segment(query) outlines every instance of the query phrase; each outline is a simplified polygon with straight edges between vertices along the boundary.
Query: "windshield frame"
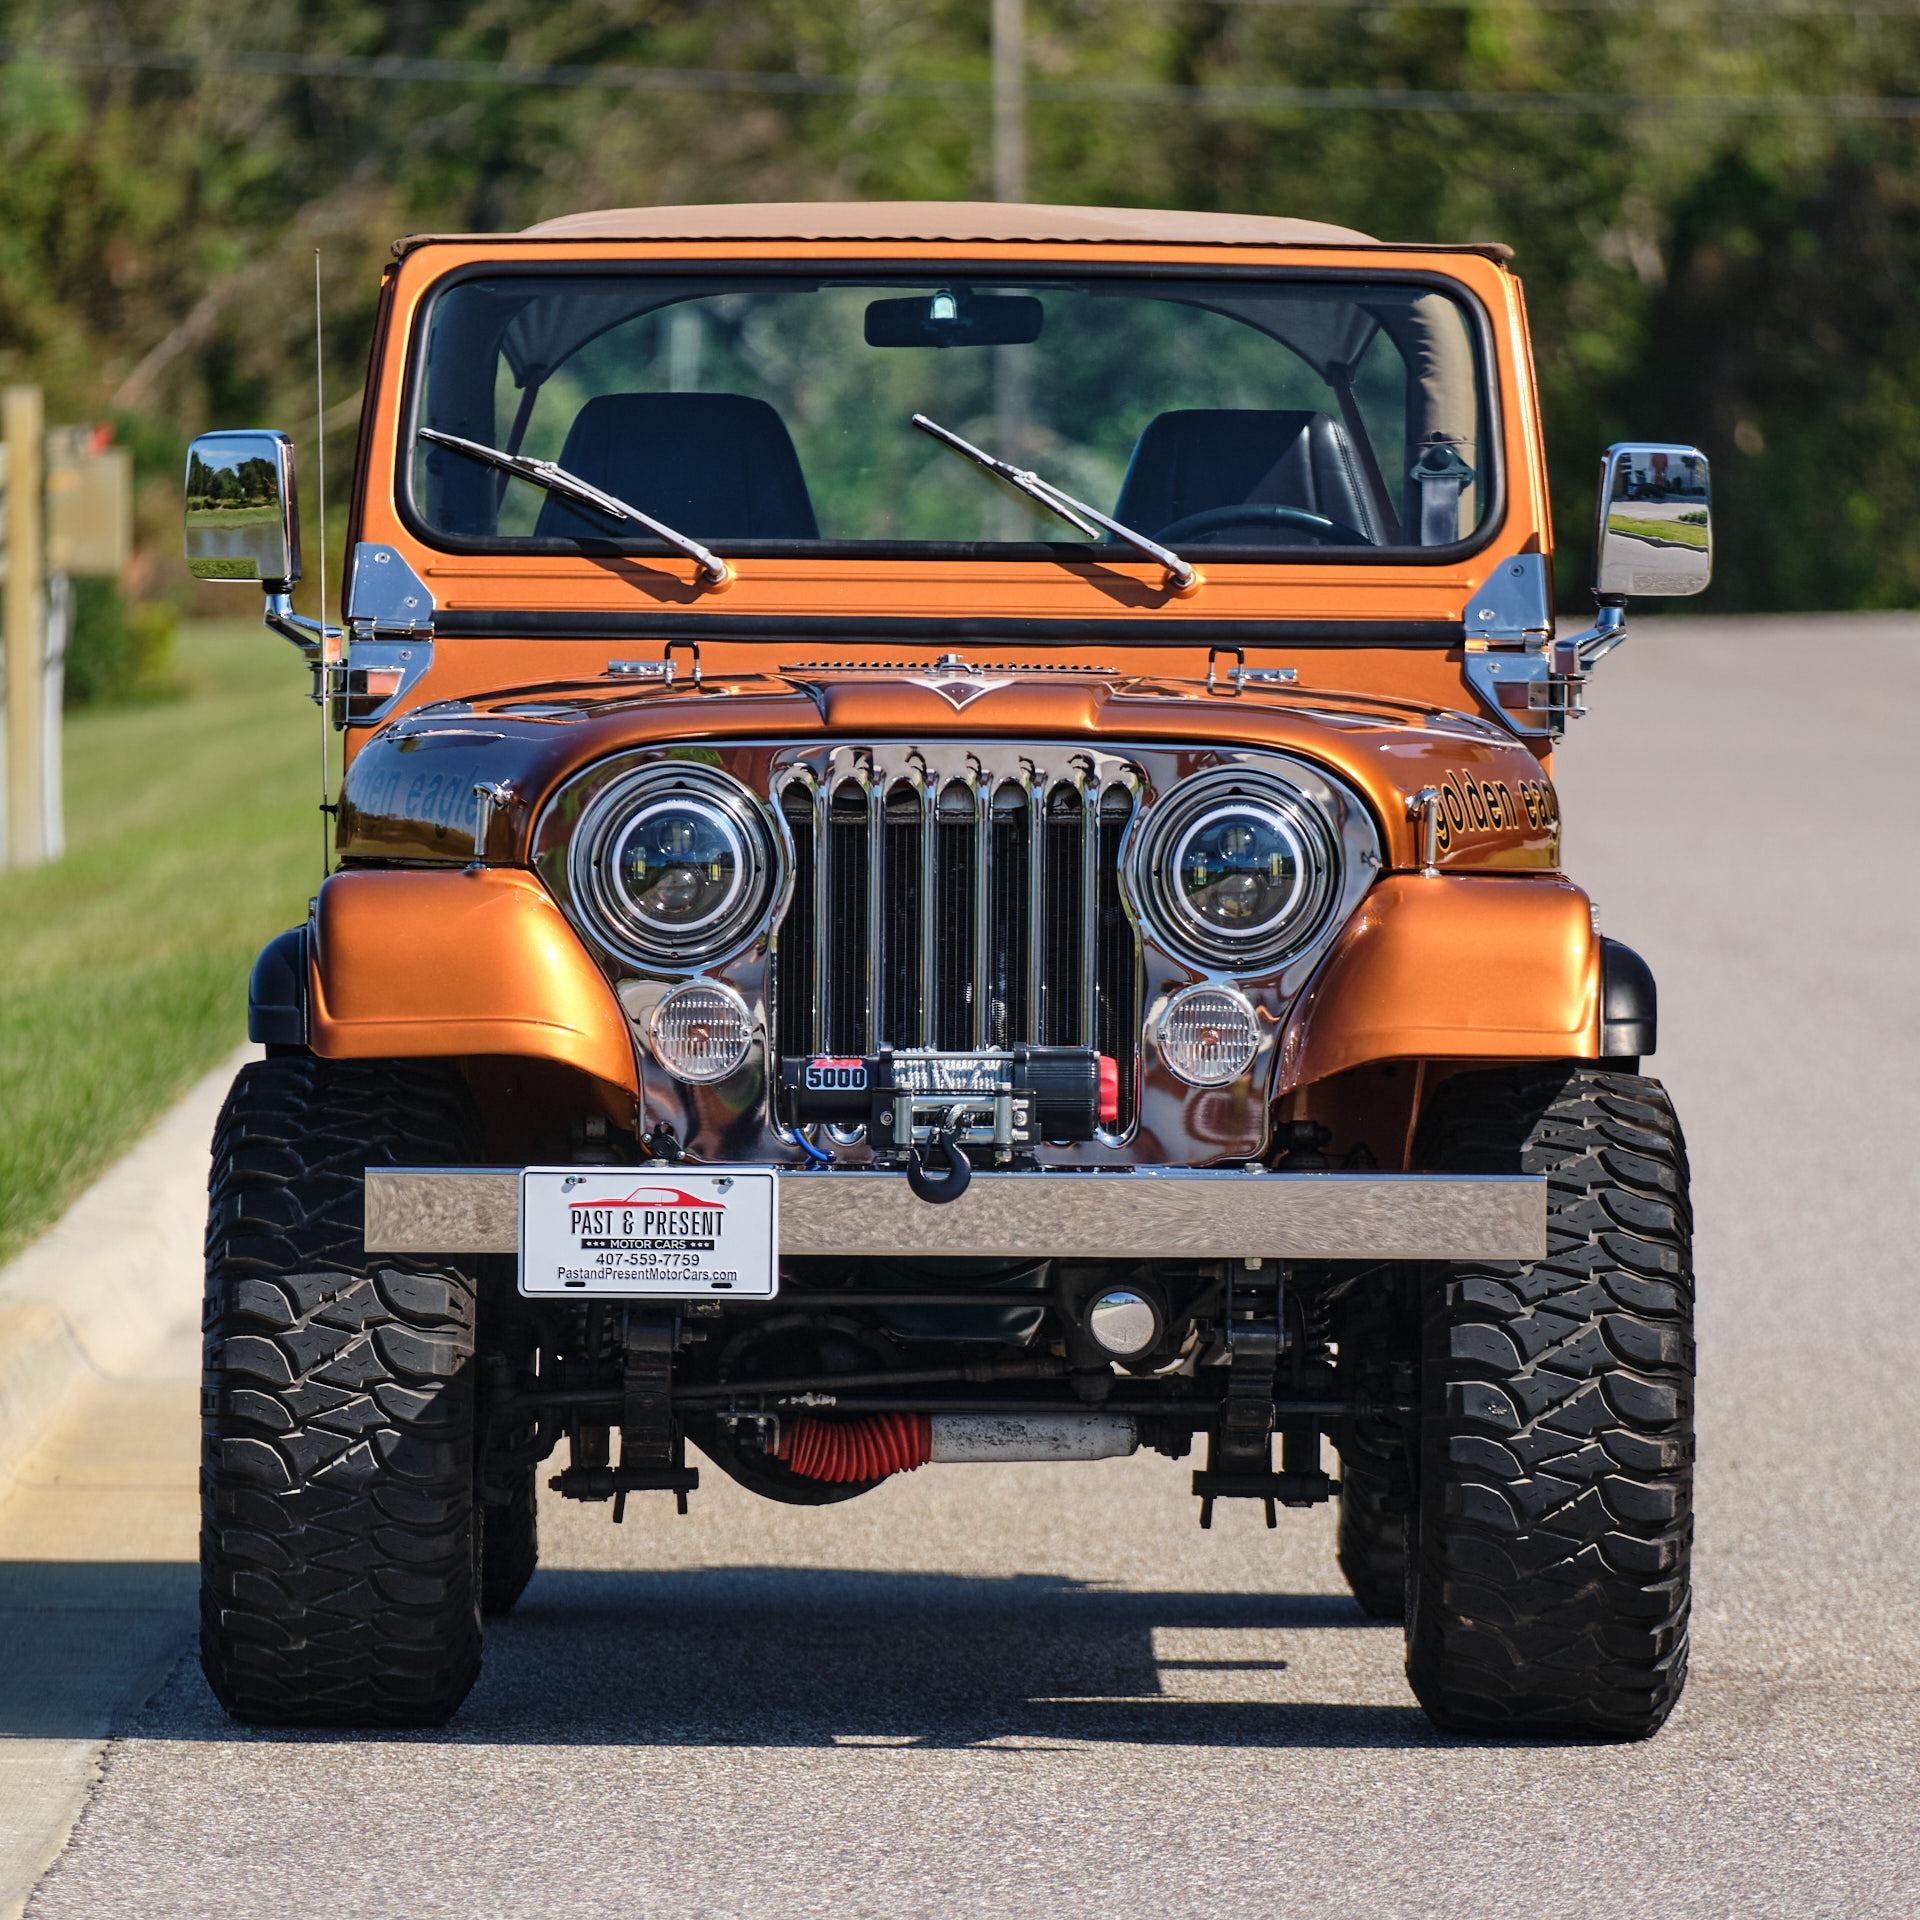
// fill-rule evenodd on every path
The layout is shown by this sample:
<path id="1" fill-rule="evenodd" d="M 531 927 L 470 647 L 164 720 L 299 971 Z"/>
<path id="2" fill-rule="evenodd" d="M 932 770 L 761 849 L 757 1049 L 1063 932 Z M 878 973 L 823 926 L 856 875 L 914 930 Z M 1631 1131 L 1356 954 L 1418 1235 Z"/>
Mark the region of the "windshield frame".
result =
<path id="1" fill-rule="evenodd" d="M 1298 568 L 1309 574 L 1343 566 L 1437 569 L 1458 565 L 1491 547 L 1505 528 L 1508 512 L 1505 427 L 1493 317 L 1476 291 L 1451 275 L 1414 269 L 1220 263 L 1200 265 L 928 254 L 914 259 L 753 257 L 724 261 L 694 259 L 486 260 L 452 268 L 431 281 L 413 307 L 395 444 L 392 499 L 402 527 L 429 551 L 452 556 L 516 560 L 662 558 L 673 550 L 652 539 L 472 538 L 450 533 L 429 523 L 413 496 L 414 455 L 425 392 L 427 350 L 435 311 L 446 294 L 470 280 L 591 277 L 752 282 L 778 279 L 916 288 L 945 277 L 980 277 L 1008 287 L 1085 279 L 1388 285 L 1438 293 L 1452 299 L 1467 319 L 1482 421 L 1484 510 L 1472 535 L 1444 546 L 1293 547 L 1208 545 L 1195 556 L 1207 567 Z M 1020 541 L 789 540 L 727 541 L 728 560 L 1055 563 L 1110 568 L 1116 563 L 1154 565 L 1122 544 L 1036 539 Z"/>

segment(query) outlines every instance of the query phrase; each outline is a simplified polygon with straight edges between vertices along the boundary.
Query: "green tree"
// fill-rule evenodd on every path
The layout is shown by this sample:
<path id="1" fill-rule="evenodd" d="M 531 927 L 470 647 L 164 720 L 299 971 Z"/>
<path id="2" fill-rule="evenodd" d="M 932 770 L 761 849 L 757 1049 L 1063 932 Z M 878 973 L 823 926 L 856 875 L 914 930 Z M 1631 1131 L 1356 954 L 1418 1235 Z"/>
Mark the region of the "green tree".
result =
<path id="1" fill-rule="evenodd" d="M 1920 280 L 1920 40 L 1908 15 L 1729 6 L 1724 0 L 1579 8 L 1530 0 L 1295 6 L 1231 0 L 1029 0 L 1033 197 L 1301 213 L 1400 239 L 1504 238 L 1527 279 L 1564 540 L 1563 587 L 1579 589 L 1596 451 L 1611 437 L 1697 438 L 1715 460 L 1725 556 L 1710 604 L 1726 607 L 1898 606 L 1920 598 L 1920 331 L 1909 292 Z M 183 422 L 310 421 L 312 252 L 323 249 L 329 310 L 330 482 L 342 490 L 381 259 L 400 232 L 517 226 L 579 206 L 754 198 L 982 196 L 989 183 L 986 8 L 947 0 L 771 0 L 751 10 L 623 0 L 375 6 L 360 0 L 262 0 L 236 37 L 231 9 L 202 0 L 15 0 L 0 79 L 0 377 L 39 380 L 59 417 L 114 416 L 148 479 L 142 517 L 153 553 L 171 552 Z M 111 63 L 111 47 L 148 50 L 139 63 Z"/>

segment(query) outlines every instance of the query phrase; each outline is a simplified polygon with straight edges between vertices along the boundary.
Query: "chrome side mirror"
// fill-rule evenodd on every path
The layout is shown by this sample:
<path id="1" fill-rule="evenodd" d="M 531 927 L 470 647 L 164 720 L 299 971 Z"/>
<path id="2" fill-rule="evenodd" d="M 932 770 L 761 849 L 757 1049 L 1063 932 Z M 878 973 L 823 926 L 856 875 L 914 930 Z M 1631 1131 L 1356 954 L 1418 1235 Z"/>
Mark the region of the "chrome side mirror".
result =
<path id="1" fill-rule="evenodd" d="M 1603 456 L 1596 531 L 1594 592 L 1605 603 L 1632 597 L 1678 597 L 1698 594 L 1709 585 L 1712 568 L 1711 499 L 1708 460 L 1696 447 L 1653 443 L 1616 443 Z"/>
<path id="2" fill-rule="evenodd" d="M 264 430 L 241 430 L 199 436 L 189 448 L 185 479 L 185 556 L 190 575 L 197 580 L 256 583 L 271 594 L 289 592 L 302 573 L 293 444 L 285 434 Z"/>

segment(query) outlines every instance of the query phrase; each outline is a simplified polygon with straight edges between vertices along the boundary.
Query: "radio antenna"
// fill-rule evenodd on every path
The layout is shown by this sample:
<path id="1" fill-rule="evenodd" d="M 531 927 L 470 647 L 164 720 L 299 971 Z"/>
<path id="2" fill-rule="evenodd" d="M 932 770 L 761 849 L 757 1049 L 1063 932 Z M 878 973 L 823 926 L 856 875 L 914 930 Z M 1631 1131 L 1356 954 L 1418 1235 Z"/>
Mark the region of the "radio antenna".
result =
<path id="1" fill-rule="evenodd" d="M 319 611 L 319 655 L 317 667 L 317 691 L 321 715 L 320 738 L 320 808 L 322 824 L 322 878 L 329 872 L 331 823 L 328 734 L 331 723 L 335 662 L 327 622 L 327 510 L 321 249 L 314 248 L 314 330 L 316 391 L 315 438 L 317 467 L 319 554 L 318 565 Z"/>

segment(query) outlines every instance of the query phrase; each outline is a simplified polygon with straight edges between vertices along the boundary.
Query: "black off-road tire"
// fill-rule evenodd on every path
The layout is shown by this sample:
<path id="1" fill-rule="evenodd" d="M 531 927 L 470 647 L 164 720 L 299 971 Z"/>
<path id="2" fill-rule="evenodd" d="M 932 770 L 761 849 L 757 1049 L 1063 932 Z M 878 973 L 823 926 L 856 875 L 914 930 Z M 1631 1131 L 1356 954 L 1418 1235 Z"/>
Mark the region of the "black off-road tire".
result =
<path id="1" fill-rule="evenodd" d="M 1369 1617 L 1384 1622 L 1404 1619 L 1408 1543 L 1413 1507 L 1412 1429 L 1403 1418 L 1381 1412 L 1362 1417 L 1336 1438 L 1341 1462 L 1337 1541 L 1338 1564 L 1357 1603 Z M 1384 1407 L 1410 1402 L 1417 1379 L 1417 1269 L 1397 1266 L 1346 1296 L 1334 1324 L 1343 1379 L 1358 1398 Z"/>
<path id="2" fill-rule="evenodd" d="M 454 1075 L 419 1063 L 333 1063 L 286 1055 L 242 1068 L 216 1126 L 210 1187 L 204 1351 L 202 1502 L 202 1665 L 217 1699 L 238 1720 L 271 1725 L 422 1726 L 443 1723 L 466 1697 L 480 1667 L 479 1530 L 475 1522 L 475 1284 L 441 1264 L 365 1252 L 362 1241 L 364 1167 L 474 1158 L 475 1129 L 463 1087 Z"/>
<path id="3" fill-rule="evenodd" d="M 496 1484 L 505 1483 L 506 1498 L 490 1498 L 482 1511 L 481 1611 L 484 1619 L 498 1619 L 510 1613 L 530 1581 L 538 1565 L 537 1470 L 529 1465 L 496 1472 Z"/>
<path id="4" fill-rule="evenodd" d="M 1662 1087 L 1650 1078 L 1575 1065 L 1467 1073 L 1441 1087 L 1423 1129 L 1421 1164 L 1457 1172 L 1539 1172 L 1549 1179 L 1548 1256 L 1537 1264 L 1464 1264 L 1433 1270 L 1422 1304 L 1417 1516 L 1407 1618 L 1409 1680 L 1428 1715 L 1442 1730 L 1631 1739 L 1657 1731 L 1681 1695 L 1687 1670 L 1692 1518 L 1694 1336 L 1688 1165 L 1681 1131 Z"/>
<path id="5" fill-rule="evenodd" d="M 1412 1502 L 1410 1480 L 1403 1468 L 1377 1454 L 1357 1448 L 1341 1453 L 1337 1546 L 1338 1564 L 1358 1605 L 1372 1620 L 1399 1621 L 1404 1615 L 1407 1569 L 1408 1517 Z"/>

